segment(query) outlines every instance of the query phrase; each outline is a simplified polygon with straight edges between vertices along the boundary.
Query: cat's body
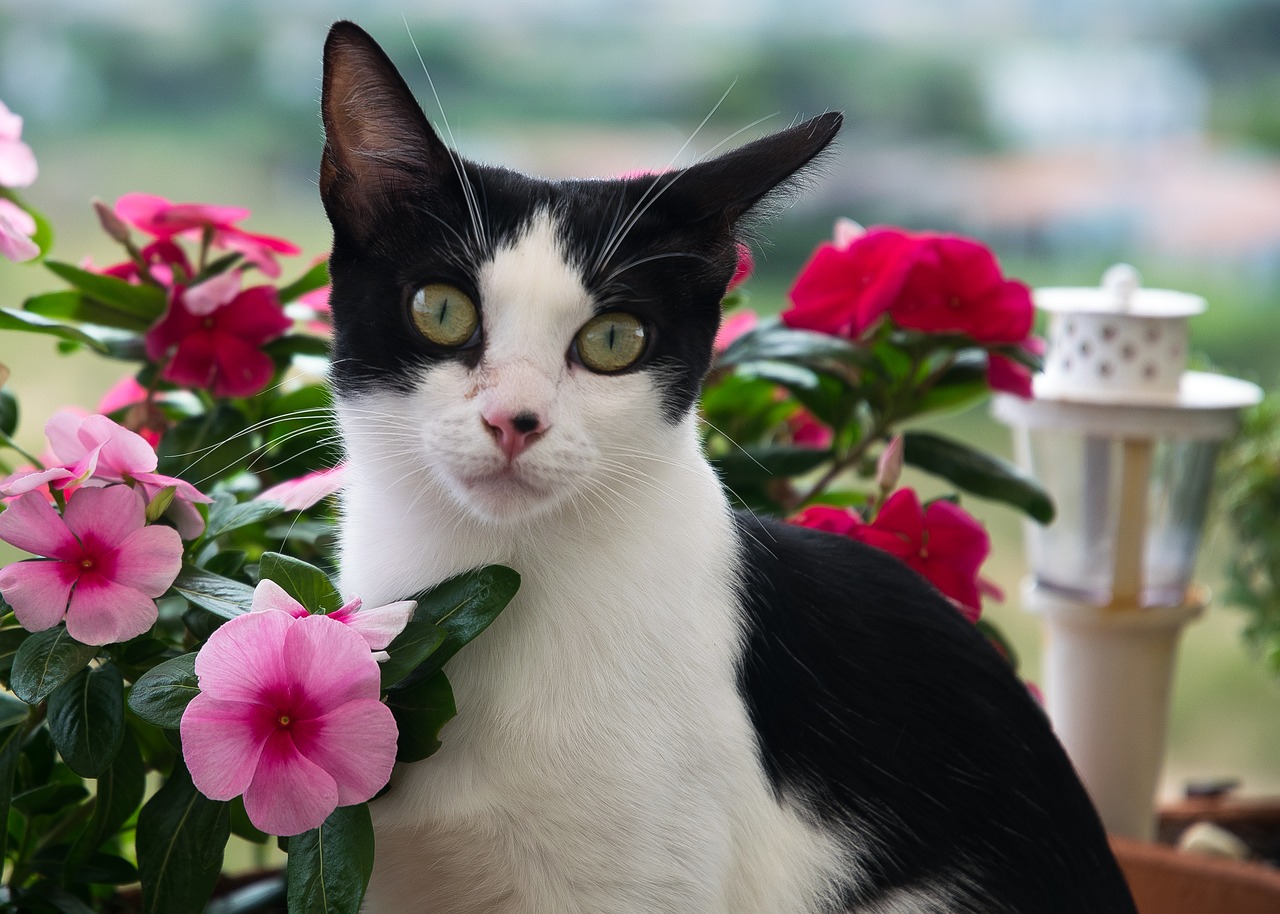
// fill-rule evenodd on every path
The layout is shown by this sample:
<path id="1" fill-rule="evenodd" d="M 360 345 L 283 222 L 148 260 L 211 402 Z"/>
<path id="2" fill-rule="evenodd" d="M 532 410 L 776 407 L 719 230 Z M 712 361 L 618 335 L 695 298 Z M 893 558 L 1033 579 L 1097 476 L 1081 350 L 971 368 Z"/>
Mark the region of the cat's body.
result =
<path id="1" fill-rule="evenodd" d="M 736 220 L 826 146 L 840 122 L 831 115 L 673 176 L 613 182 L 544 182 L 456 160 L 434 135 L 386 58 L 361 31 L 337 25 L 326 51 L 326 154 L 320 183 L 334 227 L 335 386 L 350 466 L 342 533 L 343 589 L 375 602 L 399 598 L 478 564 L 505 563 L 521 573 L 521 590 L 493 626 L 447 665 L 459 710 L 434 757 L 396 770 L 387 795 L 375 802 L 376 865 L 366 904 L 368 912 L 575 914 L 830 912 L 1130 912 L 1132 908 L 1093 811 L 1039 710 L 987 643 L 931 588 L 892 558 L 843 539 L 734 515 L 701 452 L 692 408 L 718 323 L 718 303 L 733 268 Z M 597 356 L 638 323 L 645 340 L 636 361 L 600 371 Z M 627 318 L 589 340 L 584 329 L 602 312 Z M 476 319 L 455 326 L 459 306 Z"/>

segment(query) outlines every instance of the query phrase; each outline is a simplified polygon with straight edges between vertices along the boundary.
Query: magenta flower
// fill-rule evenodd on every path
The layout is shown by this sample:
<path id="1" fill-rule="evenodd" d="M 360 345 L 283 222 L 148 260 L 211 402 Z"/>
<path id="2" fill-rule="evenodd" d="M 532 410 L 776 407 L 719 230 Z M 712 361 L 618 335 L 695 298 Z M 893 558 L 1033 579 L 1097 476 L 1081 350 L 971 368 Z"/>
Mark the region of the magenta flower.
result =
<path id="1" fill-rule="evenodd" d="M 46 483 L 61 488 L 122 483 L 140 486 L 149 500 L 164 488 L 175 487 L 175 498 L 167 513 L 184 538 L 194 538 L 204 529 L 204 521 L 194 504 L 212 502 L 187 481 L 155 472 L 158 462 L 156 453 L 144 438 L 101 415 L 82 416 L 69 409 L 57 412 L 46 422 L 45 430 L 56 465 L 41 471 L 18 472 L 0 481 L 0 498 L 11 497 L 35 490 Z"/>
<path id="2" fill-rule="evenodd" d="M 38 173 L 38 167 L 34 154 L 29 146 L 20 140 L 23 122 L 23 118 L 12 112 L 0 101 L 0 186 L 9 187 L 26 187 L 34 183 Z"/>
<path id="3" fill-rule="evenodd" d="M 41 251 L 32 239 L 37 227 L 34 218 L 19 206 L 8 199 L 0 198 L 0 255 L 14 262 L 22 262 L 36 257 Z"/>
<path id="4" fill-rule="evenodd" d="M 280 276 L 280 268 L 276 260 L 277 255 L 295 255 L 301 252 L 296 245 L 276 237 L 246 232 L 234 224 L 250 216 L 250 211 L 244 208 L 187 203 L 174 204 L 162 197 L 138 193 L 122 196 L 116 203 L 115 214 L 121 219 L 160 240 L 169 240 L 178 237 L 197 239 L 207 230 L 211 233 L 212 247 L 241 253 L 247 262 L 257 266 L 267 276 L 274 278 Z"/>
<path id="5" fill-rule="evenodd" d="M 139 493 L 126 486 L 78 489 L 68 500 L 64 517 L 59 515 L 40 492 L 31 492 L 15 500 L 0 516 L 0 540 L 45 558 L 19 561 L 0 570 L 0 591 L 23 627 L 33 632 L 48 629 L 65 619 L 70 636 L 81 643 L 99 645 L 127 641 L 149 630 L 159 615 L 155 600 L 169 588 L 181 568 L 183 548 L 178 532 L 168 527 L 146 525 L 144 501 Z"/>
<path id="6" fill-rule="evenodd" d="M 904 488 L 893 493 L 882 506 L 872 522 L 866 523 L 853 511 L 820 505 L 807 508 L 793 519 L 793 523 L 850 537 L 893 554 L 928 580 L 955 604 L 970 621 L 976 622 L 981 614 L 981 593 L 997 595 L 1000 591 L 978 577 L 979 568 L 991 550 L 989 536 L 979 522 L 958 506 L 945 500 L 934 501 L 923 509 L 915 490 Z"/>
<path id="7" fill-rule="evenodd" d="M 315 471 L 296 478 L 282 482 L 263 491 L 256 496 L 255 500 L 279 502 L 289 511 L 299 511 L 308 509 L 341 489 L 345 483 L 347 468 L 344 463 L 335 467 Z"/>
<path id="8" fill-rule="evenodd" d="M 740 242 L 736 244 L 737 258 L 736 270 L 727 287 L 727 291 L 732 291 L 748 279 L 753 273 L 755 264 L 751 249 L 746 245 Z"/>
<path id="9" fill-rule="evenodd" d="M 758 316 L 753 310 L 745 309 L 734 312 L 723 319 L 714 341 L 713 348 L 716 353 L 723 352 L 738 338 L 755 329 L 758 324 Z"/>
<path id="10" fill-rule="evenodd" d="M 417 606 L 416 601 L 401 601 L 378 607 L 364 608 L 360 598 L 355 598 L 329 614 L 328 618 L 346 625 L 362 636 L 379 661 L 387 659 L 385 650 L 410 621 Z M 272 611 L 284 611 L 297 619 L 311 614 L 309 610 L 287 593 L 282 587 L 272 580 L 265 579 L 260 581 L 255 589 L 251 608 L 251 612 Z"/>
<path id="11" fill-rule="evenodd" d="M 160 240 L 143 247 L 139 253 L 148 277 L 168 289 L 178 283 L 188 281 L 194 274 L 194 270 L 182 248 L 170 240 Z M 136 285 L 144 279 L 138 264 L 132 259 L 103 268 L 98 272 L 118 277 Z"/>
<path id="12" fill-rule="evenodd" d="M 145 335 L 148 358 L 165 364 L 161 375 L 170 382 L 195 388 L 210 389 L 217 397 L 247 397 L 258 393 L 270 382 L 276 368 L 273 360 L 259 348 L 287 331 L 292 324 L 280 306 L 275 288 L 263 285 L 239 291 L 239 271 L 233 271 L 190 288 L 176 287 L 172 292 L 166 313 Z"/>
<path id="13" fill-rule="evenodd" d="M 380 700 L 380 672 L 362 636 L 324 614 L 295 618 L 289 612 L 251 612 L 226 622 L 212 634 L 199 653 L 194 666 L 201 691 L 186 708 L 180 726 L 183 755 L 196 788 L 213 800 L 228 800 L 242 794 L 249 819 L 259 830 L 286 837 L 319 827 L 335 808 L 368 801 L 387 783 L 394 765 L 398 732 L 392 712 Z"/>

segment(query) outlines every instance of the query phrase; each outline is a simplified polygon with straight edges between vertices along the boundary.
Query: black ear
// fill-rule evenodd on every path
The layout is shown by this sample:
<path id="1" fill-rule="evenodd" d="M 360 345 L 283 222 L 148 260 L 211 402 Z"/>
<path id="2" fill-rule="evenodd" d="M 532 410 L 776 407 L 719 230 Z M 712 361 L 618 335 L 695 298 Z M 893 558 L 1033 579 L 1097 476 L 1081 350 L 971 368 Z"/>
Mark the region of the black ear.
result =
<path id="1" fill-rule="evenodd" d="M 325 42 L 322 96 L 322 115 L 326 139 L 320 169 L 320 192 L 330 218 L 361 235 L 370 229 L 373 217 L 406 190 L 453 176 L 456 165 L 451 153 L 431 127 L 413 95 L 389 58 L 367 33 L 349 21 L 334 23 Z"/>
<path id="2" fill-rule="evenodd" d="M 780 190 L 831 143 L 842 125 L 843 114 L 832 112 L 814 118 L 799 125 L 748 143 L 714 159 L 685 168 L 671 185 L 687 212 L 696 220 L 723 216 L 730 226 L 775 190 Z"/>

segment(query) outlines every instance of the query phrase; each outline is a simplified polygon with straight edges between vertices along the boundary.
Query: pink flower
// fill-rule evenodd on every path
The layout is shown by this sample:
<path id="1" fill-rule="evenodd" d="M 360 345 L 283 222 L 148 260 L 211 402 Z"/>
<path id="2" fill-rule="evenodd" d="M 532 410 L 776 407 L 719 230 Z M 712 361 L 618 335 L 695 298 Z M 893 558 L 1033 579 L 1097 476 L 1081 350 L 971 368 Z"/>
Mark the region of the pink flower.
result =
<path id="1" fill-rule="evenodd" d="M 807 409 L 801 408 L 787 418 L 787 426 L 791 436 L 792 443 L 799 447 L 813 448 L 822 450 L 830 447 L 833 440 L 833 433 L 831 429 L 822 423 Z"/>
<path id="2" fill-rule="evenodd" d="M 262 831 L 284 837 L 319 827 L 335 808 L 368 801 L 388 782 L 394 762 L 398 732 L 391 712 L 380 700 L 380 672 L 361 634 L 325 615 L 297 617 L 285 612 L 251 612 L 226 622 L 212 634 L 197 656 L 195 668 L 201 691 L 186 708 L 180 726 L 183 755 L 196 788 L 213 800 L 229 800 L 242 793 L 249 820 Z"/>
<path id="3" fill-rule="evenodd" d="M 1006 280 L 989 248 L 963 237 L 929 233 L 915 234 L 889 228 L 874 228 L 861 234 L 848 226 L 837 226 L 837 242 L 821 244 L 800 273 L 790 293 L 792 307 L 781 315 L 786 325 L 856 339 L 887 314 L 897 326 L 929 333 L 963 333 L 981 344 L 1021 343 L 1031 331 L 1033 311 L 1029 288 L 1016 280 Z"/>
<path id="4" fill-rule="evenodd" d="M 38 491 L 16 498 L 0 516 L 0 537 L 14 546 L 47 558 L 15 562 L 0 571 L 0 591 L 25 629 L 36 631 L 48 629 L 65 619 L 70 636 L 81 643 L 98 645 L 122 642 L 143 634 L 156 622 L 158 611 L 154 600 L 169 588 L 181 568 L 183 547 L 177 531 L 164 526 L 146 526 L 143 496 L 126 486 L 78 489 L 67 501 L 65 516 L 60 516 Z"/>
<path id="5" fill-rule="evenodd" d="M 280 483 L 263 491 L 256 496 L 254 500 L 275 501 L 291 511 L 301 511 L 311 507 L 340 490 L 344 484 L 347 470 L 345 463 L 332 468 L 319 470 L 300 477 Z"/>
<path id="6" fill-rule="evenodd" d="M 174 204 L 162 197 L 138 193 L 122 196 L 116 203 L 115 212 L 118 217 L 142 231 L 162 240 L 169 240 L 176 237 L 199 238 L 206 229 L 211 233 L 212 247 L 241 253 L 247 262 L 256 266 L 267 276 L 275 278 L 281 274 L 276 258 L 277 254 L 292 255 L 300 254 L 300 248 L 284 239 L 246 232 L 233 224 L 250 216 L 250 211 L 244 208 L 187 203 Z"/>
<path id="7" fill-rule="evenodd" d="M 714 340 L 714 349 L 717 353 L 725 351 L 736 339 L 755 328 L 758 323 L 758 315 L 752 310 L 740 310 L 732 313 L 723 320 Z"/>
<path id="8" fill-rule="evenodd" d="M 737 264 L 735 272 L 728 285 L 727 291 L 732 291 L 752 275 L 754 268 L 754 261 L 752 253 L 748 246 L 740 242 L 736 244 L 737 254 Z"/>
<path id="9" fill-rule="evenodd" d="M 34 154 L 29 146 L 20 139 L 24 119 L 10 110 L 0 101 L 0 186 L 9 187 L 26 187 L 34 183 L 38 173 L 38 167 Z"/>
<path id="10" fill-rule="evenodd" d="M 981 614 L 981 592 L 989 586 L 978 577 L 979 568 L 990 552 L 990 540 L 984 528 L 964 510 L 945 500 L 933 501 L 925 510 L 913 489 L 905 488 L 894 492 L 884 503 L 873 521 L 868 524 L 851 511 L 819 506 L 810 507 L 793 519 L 794 523 L 844 535 L 892 553 L 928 580 L 958 607 L 970 621 L 977 621 Z"/>
<path id="11" fill-rule="evenodd" d="M 186 481 L 155 472 L 158 462 L 155 451 L 142 437 L 101 415 L 82 416 L 71 409 L 57 411 L 46 423 L 45 430 L 54 459 L 59 464 L 42 471 L 27 471 L 16 473 L 0 481 L 0 499 L 31 492 L 47 482 L 61 489 L 76 486 L 99 486 L 118 483 L 140 486 L 149 500 L 164 488 L 175 487 L 175 497 L 168 514 L 184 538 L 193 538 L 203 530 L 204 522 L 194 504 L 212 501 Z"/>
<path id="12" fill-rule="evenodd" d="M 374 608 L 364 608 L 360 598 L 355 598 L 326 616 L 345 625 L 361 635 L 371 650 L 380 653 L 374 657 L 379 660 L 386 659 L 385 649 L 410 621 L 417 606 L 416 601 L 401 601 Z M 250 612 L 283 611 L 296 618 L 301 618 L 311 614 L 309 610 L 287 593 L 280 585 L 269 579 L 262 579 L 255 589 Z"/>
<path id="13" fill-rule="evenodd" d="M 170 381 L 193 388 L 210 389 L 217 397 L 247 397 L 258 393 L 269 383 L 275 371 L 274 361 L 259 348 L 287 331 L 292 324 L 279 304 L 275 288 L 263 284 L 240 292 L 238 270 L 214 278 L 191 288 L 174 287 L 166 314 L 145 334 L 146 351 L 151 360 L 165 363 L 161 376 Z"/>
<path id="14" fill-rule="evenodd" d="M 164 287 L 169 288 L 179 283 L 188 281 L 194 275 L 194 271 L 184 251 L 174 242 L 162 239 L 144 247 L 139 252 L 149 277 Z M 140 283 L 143 278 L 138 265 L 132 259 L 101 269 L 101 273 L 114 276 L 135 284 Z"/>
<path id="15" fill-rule="evenodd" d="M 31 240 L 37 228 L 34 218 L 19 206 L 8 199 L 0 198 L 0 255 L 14 262 L 23 262 L 39 255 L 41 249 Z"/>

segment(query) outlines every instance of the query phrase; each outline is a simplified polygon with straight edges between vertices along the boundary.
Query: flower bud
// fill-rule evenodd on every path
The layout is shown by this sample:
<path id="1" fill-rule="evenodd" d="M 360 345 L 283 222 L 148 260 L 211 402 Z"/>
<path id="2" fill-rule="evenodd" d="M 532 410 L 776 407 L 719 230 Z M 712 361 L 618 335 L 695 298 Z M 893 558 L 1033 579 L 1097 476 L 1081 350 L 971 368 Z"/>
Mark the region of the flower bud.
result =
<path id="1" fill-rule="evenodd" d="M 130 232 L 128 227 L 116 214 L 113 210 L 100 200 L 93 200 L 93 206 L 104 232 L 115 241 L 126 246 L 130 241 Z"/>
<path id="2" fill-rule="evenodd" d="M 891 492 L 896 488 L 901 475 L 904 463 L 904 447 L 902 435 L 896 435 L 887 444 L 878 459 L 876 481 L 879 488 L 885 493 Z"/>

